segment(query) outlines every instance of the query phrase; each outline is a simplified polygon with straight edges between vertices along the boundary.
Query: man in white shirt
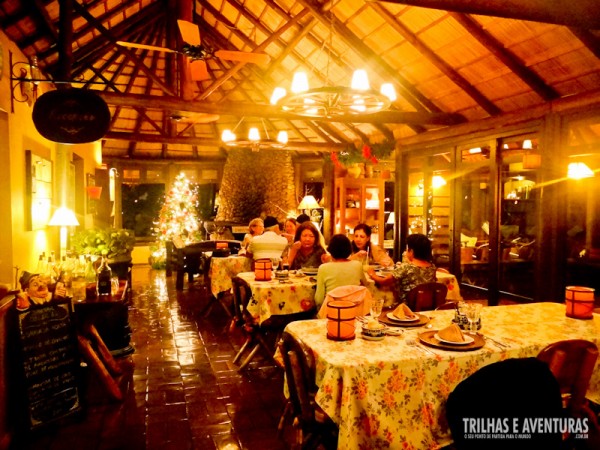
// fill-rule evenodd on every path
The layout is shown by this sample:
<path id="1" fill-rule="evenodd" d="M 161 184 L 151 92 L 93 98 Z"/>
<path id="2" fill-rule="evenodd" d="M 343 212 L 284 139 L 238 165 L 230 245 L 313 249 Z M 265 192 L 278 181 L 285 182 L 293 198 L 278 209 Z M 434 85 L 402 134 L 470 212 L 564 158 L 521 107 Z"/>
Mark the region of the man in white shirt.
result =
<path id="1" fill-rule="evenodd" d="M 279 224 L 276 218 L 268 215 L 264 220 L 264 233 L 253 238 L 249 247 L 249 252 L 251 253 L 254 260 L 268 258 L 278 262 L 282 259 L 282 254 L 288 244 L 288 242 L 286 238 L 280 235 L 280 231 Z"/>

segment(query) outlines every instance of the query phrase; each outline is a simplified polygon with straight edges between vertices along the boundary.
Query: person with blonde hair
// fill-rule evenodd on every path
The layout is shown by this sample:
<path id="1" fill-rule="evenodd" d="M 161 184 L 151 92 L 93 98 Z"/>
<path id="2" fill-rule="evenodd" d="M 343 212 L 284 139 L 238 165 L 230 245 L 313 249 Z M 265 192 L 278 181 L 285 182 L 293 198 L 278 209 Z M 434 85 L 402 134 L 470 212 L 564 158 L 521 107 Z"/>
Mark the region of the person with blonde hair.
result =
<path id="1" fill-rule="evenodd" d="M 262 235 L 264 231 L 264 221 L 260 218 L 253 218 L 249 223 L 248 228 L 250 233 L 245 234 L 242 244 L 242 248 L 247 251 L 250 244 L 252 240 L 255 236 Z"/>

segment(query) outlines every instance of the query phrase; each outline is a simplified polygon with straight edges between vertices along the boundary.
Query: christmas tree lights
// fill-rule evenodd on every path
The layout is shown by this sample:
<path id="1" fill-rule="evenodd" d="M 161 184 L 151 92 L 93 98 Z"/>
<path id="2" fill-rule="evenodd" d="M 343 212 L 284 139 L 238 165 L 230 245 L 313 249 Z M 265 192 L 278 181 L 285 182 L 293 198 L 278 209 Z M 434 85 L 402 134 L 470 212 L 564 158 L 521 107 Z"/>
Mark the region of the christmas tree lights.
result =
<path id="1" fill-rule="evenodd" d="M 174 238 L 180 238 L 186 245 L 201 240 L 201 234 L 199 225 L 200 221 L 198 214 L 197 203 L 198 202 L 196 190 L 192 188 L 189 181 L 182 172 L 175 179 L 172 187 L 165 197 L 165 201 L 159 213 L 159 218 L 155 228 L 159 241 L 163 243 L 171 240 Z"/>

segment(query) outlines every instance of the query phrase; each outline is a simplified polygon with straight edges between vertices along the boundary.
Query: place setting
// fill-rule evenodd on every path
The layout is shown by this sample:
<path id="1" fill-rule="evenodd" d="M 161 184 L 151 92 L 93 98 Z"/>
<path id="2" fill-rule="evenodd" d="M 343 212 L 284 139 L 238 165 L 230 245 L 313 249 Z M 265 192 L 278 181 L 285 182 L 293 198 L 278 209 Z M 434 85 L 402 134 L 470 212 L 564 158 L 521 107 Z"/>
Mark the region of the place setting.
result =
<path id="1" fill-rule="evenodd" d="M 394 309 L 385 313 L 380 315 L 379 320 L 387 325 L 395 327 L 417 327 L 425 325 L 430 321 L 429 317 L 425 315 L 413 312 L 404 302 Z"/>
<path id="2" fill-rule="evenodd" d="M 387 327 L 385 324 L 381 323 L 380 319 L 382 312 L 384 300 L 383 298 L 371 300 L 369 317 L 356 317 L 362 323 L 361 334 L 362 338 L 366 340 L 379 341 L 383 339 L 386 335 L 393 336 L 398 336 L 402 335 L 403 331 Z"/>
<path id="3" fill-rule="evenodd" d="M 463 331 L 455 320 L 448 326 L 442 329 L 436 330 L 429 330 L 421 333 L 417 336 L 423 344 L 442 349 L 456 351 L 466 351 L 475 350 L 481 348 L 485 345 L 485 337 L 477 332 L 478 327 L 480 327 L 480 314 L 482 305 L 477 303 L 472 303 L 465 306 L 465 313 L 467 320 L 467 325 L 469 332 Z"/>

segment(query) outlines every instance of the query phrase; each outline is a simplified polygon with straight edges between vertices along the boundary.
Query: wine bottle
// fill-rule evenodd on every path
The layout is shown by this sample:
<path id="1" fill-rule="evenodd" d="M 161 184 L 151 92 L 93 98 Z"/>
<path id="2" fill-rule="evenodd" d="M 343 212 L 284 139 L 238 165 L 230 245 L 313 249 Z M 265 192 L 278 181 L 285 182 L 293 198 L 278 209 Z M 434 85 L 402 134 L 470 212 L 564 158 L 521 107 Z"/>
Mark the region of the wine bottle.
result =
<path id="1" fill-rule="evenodd" d="M 107 295 L 111 295 L 111 290 L 112 286 L 111 284 L 112 272 L 109 266 L 106 261 L 106 257 L 102 257 L 102 260 L 97 272 L 97 295 L 100 296 Z"/>

